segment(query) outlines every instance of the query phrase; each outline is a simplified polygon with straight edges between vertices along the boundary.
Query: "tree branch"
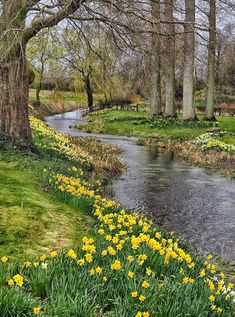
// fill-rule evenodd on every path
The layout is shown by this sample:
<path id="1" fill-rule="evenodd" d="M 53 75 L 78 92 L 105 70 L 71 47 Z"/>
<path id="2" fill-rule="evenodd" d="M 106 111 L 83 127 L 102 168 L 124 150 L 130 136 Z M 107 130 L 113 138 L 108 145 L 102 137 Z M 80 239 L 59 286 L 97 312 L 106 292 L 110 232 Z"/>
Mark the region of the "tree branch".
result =
<path id="1" fill-rule="evenodd" d="M 65 7 L 61 9 L 61 11 L 55 13 L 51 16 L 46 18 L 43 18 L 39 19 L 32 23 L 30 27 L 26 28 L 23 33 L 23 39 L 26 43 L 42 29 L 47 27 L 51 27 L 57 24 L 61 21 L 69 16 L 69 15 L 74 13 L 77 9 L 81 7 L 81 5 L 87 1 L 88 0 L 71 0 Z"/>

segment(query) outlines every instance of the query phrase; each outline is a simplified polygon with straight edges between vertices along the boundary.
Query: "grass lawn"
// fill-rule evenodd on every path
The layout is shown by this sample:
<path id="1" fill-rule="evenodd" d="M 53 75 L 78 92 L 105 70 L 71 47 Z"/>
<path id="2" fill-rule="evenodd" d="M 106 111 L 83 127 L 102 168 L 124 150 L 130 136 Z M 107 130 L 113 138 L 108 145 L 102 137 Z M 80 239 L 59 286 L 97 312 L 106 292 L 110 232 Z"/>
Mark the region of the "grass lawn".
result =
<path id="1" fill-rule="evenodd" d="M 77 109 L 83 107 L 83 108 L 87 106 L 87 98 L 85 93 L 66 92 L 60 91 L 48 91 L 42 90 L 40 94 L 40 98 L 41 102 L 40 106 L 36 106 L 37 114 L 41 117 L 46 115 L 50 115 L 72 111 Z M 35 89 L 30 89 L 29 94 L 29 101 L 33 102 L 36 100 L 35 93 Z M 104 98 L 101 94 L 94 94 L 94 102 L 97 103 Z"/>
<path id="2" fill-rule="evenodd" d="M 179 123 L 164 125 L 165 124 L 154 125 L 148 120 L 149 116 L 146 111 L 138 112 L 134 111 L 116 110 L 111 109 L 94 113 L 90 117 L 93 122 L 83 125 L 79 125 L 80 129 L 90 132 L 101 132 L 109 134 L 113 134 L 144 137 L 153 137 L 159 135 L 163 137 L 174 139 L 191 139 L 196 137 L 203 133 L 210 128 L 210 124 L 206 125 L 202 120 L 202 116 L 199 116 L 200 121 L 195 123 Z M 217 118 L 218 122 L 218 126 L 229 132 L 235 133 L 235 118 L 222 116 Z M 231 141 L 234 145 L 234 136 L 229 136 L 226 140 Z"/>
<path id="3" fill-rule="evenodd" d="M 78 242 L 85 231 L 87 231 L 92 222 L 91 218 L 78 211 L 64 203 L 60 202 L 55 196 L 49 193 L 41 186 L 38 178 L 35 173 L 39 172 L 45 162 L 35 159 L 30 156 L 8 152 L 0 155 L 0 177 L 1 181 L 0 194 L 0 255 L 8 254 L 17 257 L 31 257 L 43 251 L 46 252 L 52 249 L 60 249 Z"/>
<path id="4" fill-rule="evenodd" d="M 229 132 L 235 133 L 235 117 L 229 116 L 231 117 L 225 116 L 218 116 L 217 119 L 219 123 L 219 126 L 225 130 Z"/>
<path id="5" fill-rule="evenodd" d="M 83 104 L 83 105 L 87 103 L 87 98 L 85 93 L 77 93 L 68 91 L 50 91 L 42 90 L 40 94 L 40 98 L 42 103 L 50 103 L 57 100 L 67 102 L 74 102 L 78 104 Z M 29 100 L 32 101 L 36 99 L 36 90 L 34 89 L 30 89 L 29 94 Z M 94 94 L 94 102 L 98 102 L 104 96 L 101 94 Z"/>

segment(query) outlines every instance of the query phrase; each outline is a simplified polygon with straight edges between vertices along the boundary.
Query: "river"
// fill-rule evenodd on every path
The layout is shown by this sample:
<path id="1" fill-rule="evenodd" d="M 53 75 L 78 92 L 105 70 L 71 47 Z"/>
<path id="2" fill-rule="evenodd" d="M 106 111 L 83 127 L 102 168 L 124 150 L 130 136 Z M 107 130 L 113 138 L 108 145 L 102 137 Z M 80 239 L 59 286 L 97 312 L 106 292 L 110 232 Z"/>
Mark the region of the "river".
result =
<path id="1" fill-rule="evenodd" d="M 136 144 L 136 139 L 131 137 L 124 137 L 99 134 L 89 134 L 70 127 L 85 121 L 79 109 L 77 111 L 46 117 L 47 123 L 56 130 L 66 132 L 73 136 L 97 136 L 105 142 L 120 146 L 123 150 L 122 156 L 128 166 L 127 171 L 120 177 L 112 181 L 113 198 L 123 205 L 126 209 L 132 209 L 150 216 L 155 222 L 169 231 L 173 231 L 180 237 L 185 240 L 200 254 L 211 253 L 221 257 L 225 260 L 235 264 L 235 180 L 217 175 L 209 175 L 205 169 L 189 165 L 183 161 L 173 152 L 156 147 L 141 146 Z"/>

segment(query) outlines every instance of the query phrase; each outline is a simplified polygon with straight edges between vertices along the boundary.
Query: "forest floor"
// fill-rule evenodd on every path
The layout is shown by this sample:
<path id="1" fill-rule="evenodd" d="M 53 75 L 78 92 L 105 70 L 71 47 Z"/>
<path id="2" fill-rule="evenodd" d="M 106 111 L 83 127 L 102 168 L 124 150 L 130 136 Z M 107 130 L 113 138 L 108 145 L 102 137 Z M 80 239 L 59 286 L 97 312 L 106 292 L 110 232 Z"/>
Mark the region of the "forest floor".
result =
<path id="1" fill-rule="evenodd" d="M 193 164 L 210 168 L 213 171 L 218 171 L 223 174 L 235 177 L 235 118 L 227 116 L 217 116 L 217 122 L 213 123 L 203 121 L 201 115 L 199 115 L 199 121 L 190 123 L 186 123 L 182 122 L 180 114 L 178 120 L 165 118 L 151 119 L 147 111 L 132 111 L 109 109 L 99 111 L 95 112 L 88 117 L 89 122 L 86 124 L 81 124 L 77 127 L 82 131 L 89 132 L 133 136 L 139 137 L 138 144 L 157 145 L 176 150 L 179 155 L 189 162 Z"/>
<path id="2" fill-rule="evenodd" d="M 122 172 L 126 167 L 118 155 L 121 149 L 103 143 L 95 138 L 79 138 L 73 139 L 50 128 L 43 121 L 31 116 L 30 119 L 34 143 L 38 149 L 36 154 L 13 151 L 2 152 L 0 156 L 0 176 L 2 184 L 0 191 L 0 238 L 0 316 L 9 317 L 19 316 L 32 317 L 36 315 L 50 317 L 152 317 L 157 315 L 161 317 L 189 316 L 206 317 L 233 317 L 235 299 L 231 277 L 220 270 L 212 256 L 200 257 L 190 250 L 186 243 L 176 238 L 173 233 L 168 233 L 156 226 L 151 220 L 132 211 L 126 211 L 116 202 L 103 198 L 101 185 L 107 179 Z"/>

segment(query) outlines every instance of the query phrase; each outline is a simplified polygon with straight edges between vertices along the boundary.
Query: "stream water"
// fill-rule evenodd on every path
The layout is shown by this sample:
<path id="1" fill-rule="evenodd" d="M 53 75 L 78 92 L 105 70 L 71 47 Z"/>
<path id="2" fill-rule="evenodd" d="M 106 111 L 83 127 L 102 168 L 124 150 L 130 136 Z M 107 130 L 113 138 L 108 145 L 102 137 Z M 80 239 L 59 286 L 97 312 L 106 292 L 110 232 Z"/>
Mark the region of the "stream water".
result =
<path id="1" fill-rule="evenodd" d="M 77 111 L 46 117 L 47 124 L 60 131 L 66 132 L 74 136 L 97 136 L 105 142 L 120 146 L 123 150 L 122 156 L 129 168 L 123 175 L 112 182 L 113 198 L 123 205 L 126 209 L 133 209 L 151 216 L 157 223 L 169 231 L 174 231 L 179 236 L 184 239 L 199 253 L 212 253 L 220 256 L 230 262 L 235 263 L 235 180 L 216 175 L 209 175 L 204 169 L 188 165 L 174 153 L 157 147 L 138 146 L 135 138 L 85 133 L 70 127 L 85 121 L 78 109 Z"/>

